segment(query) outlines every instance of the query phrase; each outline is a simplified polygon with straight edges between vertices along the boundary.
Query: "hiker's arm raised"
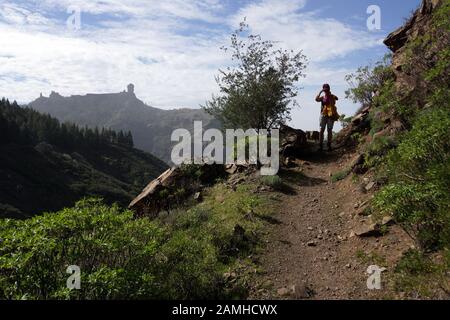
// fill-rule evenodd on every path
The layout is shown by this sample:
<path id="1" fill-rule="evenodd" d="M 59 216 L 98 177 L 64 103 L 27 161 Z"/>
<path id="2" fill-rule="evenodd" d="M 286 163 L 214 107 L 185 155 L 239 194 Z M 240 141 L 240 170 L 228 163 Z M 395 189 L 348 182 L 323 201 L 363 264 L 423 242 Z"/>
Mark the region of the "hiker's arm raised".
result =
<path id="1" fill-rule="evenodd" d="M 315 100 L 317 102 L 321 102 L 322 100 L 321 95 L 323 91 L 322 89 L 316 97 Z"/>

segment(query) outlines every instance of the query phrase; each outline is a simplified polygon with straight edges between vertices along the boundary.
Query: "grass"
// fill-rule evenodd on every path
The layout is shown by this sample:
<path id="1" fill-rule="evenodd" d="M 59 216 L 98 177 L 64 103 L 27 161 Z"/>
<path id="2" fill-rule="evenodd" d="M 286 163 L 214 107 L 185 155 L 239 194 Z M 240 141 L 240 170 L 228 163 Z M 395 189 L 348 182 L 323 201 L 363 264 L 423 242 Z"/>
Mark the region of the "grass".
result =
<path id="1" fill-rule="evenodd" d="M 356 257 L 363 263 L 368 265 L 373 264 L 377 265 L 381 267 L 386 265 L 386 258 L 383 256 L 375 252 L 367 253 L 359 248 L 356 253 Z"/>
<path id="2" fill-rule="evenodd" d="M 352 174 L 351 179 L 352 183 L 357 184 L 359 183 L 361 179 L 360 179 L 359 175 L 355 174 Z"/>
<path id="3" fill-rule="evenodd" d="M 268 196 L 252 193 L 253 186 L 248 184 L 240 184 L 234 191 L 224 184 L 219 183 L 204 191 L 204 200 L 185 212 L 181 211 L 181 216 L 175 219 L 174 228 L 182 228 L 191 232 L 201 234 L 209 238 L 217 250 L 217 258 L 223 265 L 221 272 L 234 272 L 239 275 L 233 285 L 227 284 L 228 295 L 238 298 L 245 297 L 245 291 L 248 285 L 250 275 L 257 267 L 256 263 L 247 257 L 257 252 L 262 248 L 261 239 L 264 233 L 264 227 L 272 217 L 274 210 L 274 205 Z M 237 235 L 236 227 L 244 229 L 243 237 Z"/>
<path id="4" fill-rule="evenodd" d="M 450 292 L 450 286 L 448 282 L 448 271 L 450 266 L 448 257 L 449 253 L 447 251 L 447 261 L 433 261 L 431 257 L 418 250 L 408 250 L 403 256 L 395 268 L 393 277 L 394 285 L 396 291 L 406 293 L 409 297 L 418 298 L 434 298 L 437 290 L 442 290 L 448 295 Z"/>
<path id="5" fill-rule="evenodd" d="M 217 250 L 218 259 L 223 265 L 222 273 L 236 273 L 237 277 L 232 283 L 226 283 L 227 296 L 234 298 L 242 298 L 246 296 L 246 291 L 250 284 L 251 275 L 258 271 L 258 265 L 248 257 L 260 251 L 263 245 L 261 240 L 265 231 L 265 227 L 271 219 L 274 211 L 274 205 L 267 196 L 252 193 L 253 186 L 244 184 L 238 186 L 234 192 L 224 184 L 218 184 L 205 191 L 204 201 L 188 211 L 186 217 L 181 218 L 179 222 L 190 221 L 189 215 L 198 212 L 203 212 L 208 218 L 203 221 L 201 228 L 211 239 Z M 245 232 L 243 237 L 236 236 L 236 226 L 240 226 Z M 220 198 L 220 203 L 216 200 Z"/>
<path id="6" fill-rule="evenodd" d="M 331 181 L 334 183 L 344 179 L 350 174 L 351 170 L 349 169 L 345 169 L 336 173 L 331 176 Z"/>
<path id="7" fill-rule="evenodd" d="M 275 190 L 282 190 L 284 185 L 283 179 L 276 175 L 272 176 L 261 176 L 260 179 L 261 184 L 268 186 L 274 189 Z"/>

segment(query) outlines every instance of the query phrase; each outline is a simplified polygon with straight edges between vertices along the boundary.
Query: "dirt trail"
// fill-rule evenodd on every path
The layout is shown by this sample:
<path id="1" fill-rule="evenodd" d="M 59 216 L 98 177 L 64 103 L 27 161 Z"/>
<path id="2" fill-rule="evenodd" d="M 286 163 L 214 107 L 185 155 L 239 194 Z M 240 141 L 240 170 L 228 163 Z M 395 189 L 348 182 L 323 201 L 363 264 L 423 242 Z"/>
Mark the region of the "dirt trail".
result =
<path id="1" fill-rule="evenodd" d="M 266 239 L 267 245 L 260 258 L 263 274 L 256 279 L 249 298 L 258 299 L 339 299 L 394 298 L 392 290 L 385 284 L 381 290 L 368 290 L 366 282 L 369 276 L 366 272 L 369 265 L 375 264 L 388 268 L 382 275 L 382 285 L 386 283 L 395 261 L 413 244 L 402 229 L 397 226 L 392 226 L 387 234 L 381 237 L 362 238 L 352 235 L 352 230 L 367 219 L 357 214 L 361 204 L 372 196 L 362 191 L 361 185 L 363 176 L 360 183 L 356 182 L 350 177 L 338 182 L 332 183 L 329 174 L 339 172 L 348 167 L 354 155 L 336 152 L 330 153 L 318 153 L 303 161 L 297 161 L 297 167 L 281 173 L 283 180 L 287 182 L 292 190 L 280 195 L 280 209 Z M 371 174 L 367 174 L 366 181 Z"/>

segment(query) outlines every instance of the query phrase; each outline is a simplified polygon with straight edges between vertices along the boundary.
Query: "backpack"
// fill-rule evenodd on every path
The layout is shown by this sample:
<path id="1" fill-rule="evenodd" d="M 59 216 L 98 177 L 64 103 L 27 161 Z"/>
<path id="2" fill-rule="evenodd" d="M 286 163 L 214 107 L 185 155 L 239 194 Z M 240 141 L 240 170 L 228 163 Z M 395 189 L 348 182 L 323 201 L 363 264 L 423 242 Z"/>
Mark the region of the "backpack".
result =
<path id="1" fill-rule="evenodd" d="M 334 121 L 335 121 L 339 120 L 339 116 L 340 117 L 337 111 L 337 108 L 335 104 L 335 100 L 334 103 L 331 105 L 323 105 L 322 114 L 329 117 Z"/>

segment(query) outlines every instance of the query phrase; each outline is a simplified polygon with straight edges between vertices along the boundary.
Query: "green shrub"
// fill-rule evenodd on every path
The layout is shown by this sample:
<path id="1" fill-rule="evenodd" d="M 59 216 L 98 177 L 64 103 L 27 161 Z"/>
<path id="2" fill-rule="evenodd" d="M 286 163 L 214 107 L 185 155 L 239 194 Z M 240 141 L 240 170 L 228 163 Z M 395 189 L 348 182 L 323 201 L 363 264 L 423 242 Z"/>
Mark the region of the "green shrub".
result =
<path id="1" fill-rule="evenodd" d="M 346 91 L 346 98 L 350 98 L 356 103 L 360 103 L 364 106 L 371 105 L 374 99 L 374 94 L 382 88 L 385 83 L 394 79 L 394 75 L 390 66 L 391 64 L 392 55 L 389 54 L 384 57 L 382 61 L 377 62 L 374 66 L 359 67 L 355 74 L 347 75 L 345 78 L 351 88 Z"/>
<path id="2" fill-rule="evenodd" d="M 271 213 L 270 207 L 263 198 L 250 192 L 251 186 L 241 185 L 233 192 L 222 183 L 204 191 L 204 201 L 183 211 L 179 210 L 170 220 L 162 218 L 154 220 L 143 218 L 135 219 L 131 211 L 123 211 L 117 206 L 107 206 L 97 199 L 89 199 L 78 202 L 75 207 L 21 221 L 5 219 L 0 219 L 0 299 L 202 299 L 245 298 L 246 282 L 241 279 L 231 284 L 223 280 L 223 273 L 228 270 L 243 269 L 241 265 L 253 262 L 243 262 L 256 248 L 265 217 Z M 66 289 L 66 268 L 70 265 L 78 265 L 81 270 L 81 290 Z M 220 196 L 223 201 L 216 200 Z"/>
<path id="3" fill-rule="evenodd" d="M 370 122 L 370 128 L 369 135 L 372 136 L 376 133 L 380 131 L 384 128 L 384 124 L 382 120 L 380 118 L 381 112 L 375 109 L 370 111 L 368 118 Z"/>
<path id="4" fill-rule="evenodd" d="M 331 176 L 331 180 L 332 182 L 336 182 L 344 179 L 348 176 L 351 171 L 352 170 L 346 169 L 343 170 L 336 173 Z"/>
<path id="5" fill-rule="evenodd" d="M 250 155 L 250 146 L 255 146 L 259 149 L 259 143 L 261 143 L 259 136 L 244 136 L 246 137 L 236 138 L 234 141 L 232 153 L 233 161 L 238 161 L 238 151 L 244 155 L 244 160 L 250 162 Z M 267 152 L 270 156 L 272 141 L 274 141 L 279 144 L 279 140 L 272 137 L 268 136 L 266 142 L 267 148 Z M 255 159 L 258 160 L 260 159 Z"/>
<path id="6" fill-rule="evenodd" d="M 260 182 L 264 185 L 268 186 L 276 190 L 282 190 L 284 186 L 284 183 L 282 179 L 278 175 L 275 175 L 271 176 L 263 176 L 260 178 Z"/>
<path id="7" fill-rule="evenodd" d="M 356 132 L 351 135 L 352 142 L 353 140 L 355 144 L 360 144 L 364 141 L 364 137 L 361 133 L 357 132 Z"/>
<path id="8" fill-rule="evenodd" d="M 386 264 L 386 258 L 383 256 L 374 251 L 375 252 L 370 252 L 366 253 L 366 252 L 360 249 L 359 248 L 356 252 L 356 256 L 359 260 L 365 264 L 375 264 L 381 266 L 385 266 Z"/>
<path id="9" fill-rule="evenodd" d="M 384 159 L 384 156 L 392 149 L 397 145 L 397 141 L 394 137 L 386 136 L 380 136 L 373 139 L 365 148 L 365 164 L 364 162 L 365 167 L 370 168 L 378 166 Z"/>
<path id="10" fill-rule="evenodd" d="M 201 170 L 202 166 L 197 164 L 183 163 L 180 167 L 181 173 L 185 176 L 193 179 L 196 180 L 200 179 L 202 172 Z"/>
<path id="11" fill-rule="evenodd" d="M 395 269 L 395 272 L 402 273 L 407 273 L 417 275 L 432 272 L 432 267 L 425 255 L 421 252 L 417 250 L 408 250 L 402 257 Z"/>
<path id="12" fill-rule="evenodd" d="M 450 163 L 449 155 L 450 145 L 450 114 L 449 109 L 435 109 L 425 110 L 414 123 L 411 131 L 407 132 L 398 147 L 390 152 L 387 157 L 386 172 L 390 182 L 375 196 L 375 204 L 379 211 L 393 213 L 396 219 L 410 229 L 424 248 L 439 248 L 448 247 L 450 243 Z"/>
<path id="13" fill-rule="evenodd" d="M 397 90 L 399 82 L 392 77 L 387 77 L 379 82 L 377 94 L 371 99 L 370 95 L 372 80 L 376 80 L 370 68 L 363 68 L 356 74 L 361 78 L 349 92 L 351 97 L 361 102 L 366 98 L 366 103 L 370 102 L 372 108 L 369 117 L 371 135 L 379 131 L 387 119 L 401 121 L 404 128 L 409 130 L 391 137 L 376 137 L 365 148 L 365 167 L 375 167 L 375 176 L 380 185 L 386 184 L 375 194 L 373 210 L 375 215 L 393 214 L 395 218 L 417 242 L 419 250 L 407 254 L 400 262 L 397 269 L 397 276 L 399 287 L 412 289 L 415 293 L 423 289 L 423 294 L 428 296 L 429 282 L 436 280 L 429 276 L 437 264 L 426 257 L 425 252 L 437 250 L 443 251 L 446 259 L 450 260 L 449 250 L 450 244 L 450 163 L 449 158 L 450 136 L 450 91 L 448 87 L 450 80 L 450 70 L 448 42 L 450 38 L 449 34 L 450 0 L 446 0 L 434 11 L 432 22 L 427 32 L 409 39 L 402 50 L 402 72 L 414 78 L 414 91 L 407 87 Z"/>
<path id="14" fill-rule="evenodd" d="M 376 155 L 381 156 L 387 154 L 389 150 L 395 147 L 396 146 L 396 142 L 394 138 L 389 136 L 379 136 L 375 138 L 374 138 L 370 144 L 367 147 L 366 151 L 369 156 L 374 156 Z"/>
<path id="15" fill-rule="evenodd" d="M 134 219 L 131 211 L 122 211 L 116 206 L 109 207 L 96 200 L 85 200 L 77 203 L 75 207 L 55 213 L 49 213 L 22 221 L 0 220 L 0 237 L 2 244 L 0 251 L 0 299 L 127 299 L 156 298 L 179 299 L 217 297 L 220 289 L 217 285 L 220 279 L 219 265 L 216 261 L 215 249 L 208 238 L 201 239 L 182 231 L 170 233 L 166 227 L 148 219 Z M 78 265 L 81 270 L 81 290 L 70 290 L 66 288 L 66 268 L 70 265 Z"/>
<path id="16" fill-rule="evenodd" d="M 436 296 L 436 288 L 442 288 L 443 290 L 448 292 L 449 288 L 448 277 L 447 273 L 450 265 L 444 261 L 433 261 L 432 257 L 425 254 L 421 251 L 416 249 L 411 249 L 404 253 L 400 260 L 396 265 L 393 276 L 394 284 L 396 290 L 405 292 L 416 298 L 419 297 L 427 297 L 432 298 Z"/>
<path id="17" fill-rule="evenodd" d="M 420 110 L 419 106 L 415 100 L 410 97 L 405 96 L 404 92 L 399 92 L 396 87 L 394 79 L 389 79 L 381 86 L 378 92 L 378 95 L 374 97 L 374 105 L 376 108 L 374 112 L 380 112 L 391 115 L 408 123 L 415 117 L 416 113 Z M 371 128 L 378 127 L 381 125 L 375 118 L 375 122 L 371 122 Z"/>

